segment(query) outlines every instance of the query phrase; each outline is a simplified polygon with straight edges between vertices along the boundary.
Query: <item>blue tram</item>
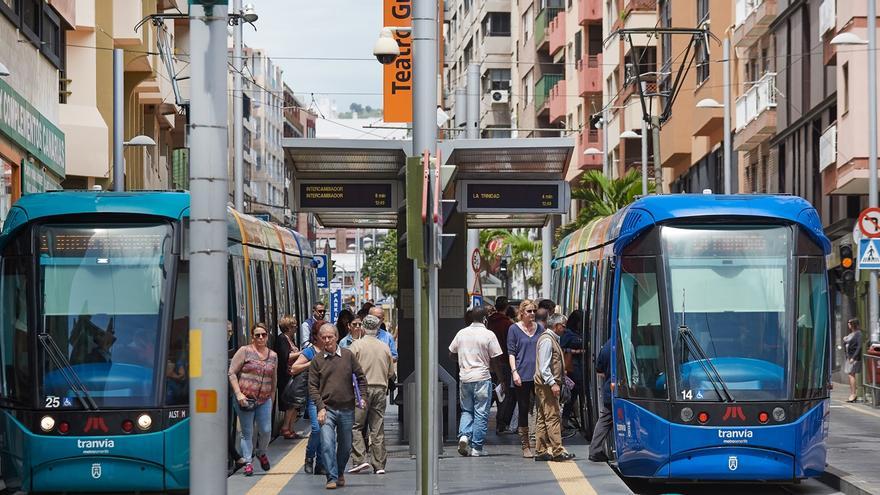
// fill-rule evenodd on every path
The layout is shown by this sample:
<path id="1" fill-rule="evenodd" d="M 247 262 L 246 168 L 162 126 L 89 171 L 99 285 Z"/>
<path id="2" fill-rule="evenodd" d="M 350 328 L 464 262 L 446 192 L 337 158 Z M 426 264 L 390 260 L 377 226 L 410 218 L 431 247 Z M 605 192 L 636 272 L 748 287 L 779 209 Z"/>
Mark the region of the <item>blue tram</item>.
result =
<path id="1" fill-rule="evenodd" d="M 665 195 L 642 198 L 612 216 L 597 220 L 562 240 L 552 264 L 554 297 L 567 312 L 579 309 L 585 312 L 583 332 L 586 351 L 583 380 L 589 393 L 581 412 L 588 436 L 599 414 L 601 383 L 597 383 L 594 361 L 602 345 L 610 339 L 612 346 L 612 430 L 606 450 L 624 476 L 662 481 L 761 481 L 792 482 L 824 472 L 830 389 L 830 330 L 831 318 L 825 257 L 831 250 L 815 208 L 801 198 L 786 196 Z"/>
<path id="2" fill-rule="evenodd" d="M 0 235 L 0 419 L 0 475 L 7 489 L 40 492 L 172 491 L 187 489 L 189 473 L 188 380 L 188 266 L 187 253 L 189 194 L 181 192 L 112 193 L 108 192 L 54 192 L 24 196 L 11 210 Z M 282 314 L 306 315 L 317 296 L 311 248 L 298 233 L 230 210 L 228 214 L 229 287 L 229 355 L 248 340 L 248 329 L 259 320 L 273 328 Z M 237 459 L 236 422 L 230 411 L 230 460 Z"/>

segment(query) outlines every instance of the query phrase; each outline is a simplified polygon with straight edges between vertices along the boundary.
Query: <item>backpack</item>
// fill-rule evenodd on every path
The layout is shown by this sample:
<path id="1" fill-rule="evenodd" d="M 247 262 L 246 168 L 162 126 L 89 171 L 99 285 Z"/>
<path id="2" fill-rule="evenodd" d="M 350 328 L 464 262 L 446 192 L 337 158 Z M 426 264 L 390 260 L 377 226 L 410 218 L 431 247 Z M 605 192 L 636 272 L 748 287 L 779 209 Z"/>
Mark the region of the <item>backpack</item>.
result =
<path id="1" fill-rule="evenodd" d="M 309 372 L 307 370 L 291 377 L 281 395 L 282 402 L 300 410 L 306 404 L 308 397 L 308 380 Z"/>

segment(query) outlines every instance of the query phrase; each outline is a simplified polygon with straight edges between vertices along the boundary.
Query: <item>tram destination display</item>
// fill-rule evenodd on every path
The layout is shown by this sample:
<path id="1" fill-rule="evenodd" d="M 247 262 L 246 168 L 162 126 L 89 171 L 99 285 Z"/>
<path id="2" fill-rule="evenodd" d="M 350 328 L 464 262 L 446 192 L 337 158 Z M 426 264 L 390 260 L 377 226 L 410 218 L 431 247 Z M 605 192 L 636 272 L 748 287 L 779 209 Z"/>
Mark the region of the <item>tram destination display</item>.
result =
<path id="1" fill-rule="evenodd" d="M 304 181 L 299 182 L 297 186 L 299 207 L 300 211 L 308 212 L 321 211 L 370 211 L 377 212 L 394 210 L 396 192 L 396 184 L 392 181 L 359 181 L 355 182 L 315 181 Z"/>
<path id="2" fill-rule="evenodd" d="M 459 189 L 458 198 L 464 212 L 489 213 L 531 212 L 536 213 L 564 213 L 569 201 L 569 192 L 564 181 L 461 181 Z"/>

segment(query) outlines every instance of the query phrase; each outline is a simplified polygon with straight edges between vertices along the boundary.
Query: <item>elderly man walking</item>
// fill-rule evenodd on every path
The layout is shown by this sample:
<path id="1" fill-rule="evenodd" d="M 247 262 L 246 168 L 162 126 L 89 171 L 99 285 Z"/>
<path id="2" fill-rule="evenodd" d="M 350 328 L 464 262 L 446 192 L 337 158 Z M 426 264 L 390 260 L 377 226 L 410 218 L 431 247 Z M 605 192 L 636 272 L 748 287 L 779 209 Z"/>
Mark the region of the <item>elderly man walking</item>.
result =
<path id="1" fill-rule="evenodd" d="M 564 358 L 563 351 L 559 343 L 560 337 L 565 333 L 567 317 L 557 313 L 548 318 L 548 328 L 538 337 L 536 353 L 536 369 L 534 377 L 536 402 L 536 444 L 535 461 L 567 461 L 573 459 L 575 455 L 566 451 L 562 444 L 560 419 L 561 419 L 560 397 L 564 374 Z"/>
<path id="2" fill-rule="evenodd" d="M 320 350 L 310 364 L 309 375 L 309 394 L 317 409 L 317 419 L 321 427 L 321 452 L 327 479 L 326 489 L 335 489 L 345 485 L 345 480 L 342 474 L 351 452 L 355 405 L 364 408 L 365 402 L 356 392 L 366 390 L 367 384 L 363 370 L 351 351 L 338 346 L 338 329 L 330 323 L 322 325 L 318 331 Z"/>
<path id="3" fill-rule="evenodd" d="M 386 406 L 387 385 L 394 375 L 393 361 L 389 347 L 376 338 L 382 321 L 374 315 L 367 315 L 363 322 L 364 336 L 354 341 L 349 348 L 364 371 L 367 385 L 364 395 L 366 407 L 355 411 L 351 462 L 352 466 L 348 473 L 359 473 L 372 466 L 373 470 L 376 474 L 385 474 L 386 454 L 384 431 L 384 418 Z M 366 462 L 365 426 L 369 437 L 369 453 L 372 461 Z"/>
<path id="4" fill-rule="evenodd" d="M 501 355 L 502 351 L 497 338 L 485 325 L 488 315 L 487 306 L 478 306 L 472 310 L 473 323 L 458 332 L 449 347 L 450 353 L 457 354 L 460 371 L 459 376 L 460 380 L 459 393 L 462 412 L 460 422 L 458 451 L 460 455 L 477 457 L 488 455 L 483 446 L 491 406 L 492 386 L 490 371 L 497 371 L 497 360 L 493 359 Z"/>

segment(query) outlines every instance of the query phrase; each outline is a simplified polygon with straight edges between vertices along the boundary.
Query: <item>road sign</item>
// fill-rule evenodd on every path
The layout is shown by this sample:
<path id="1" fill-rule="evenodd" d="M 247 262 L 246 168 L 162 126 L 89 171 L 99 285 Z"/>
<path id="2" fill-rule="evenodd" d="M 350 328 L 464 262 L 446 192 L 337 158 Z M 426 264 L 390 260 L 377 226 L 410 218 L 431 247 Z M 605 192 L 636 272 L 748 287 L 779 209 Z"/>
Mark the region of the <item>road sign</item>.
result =
<path id="1" fill-rule="evenodd" d="M 342 290 L 336 290 L 331 293 L 330 304 L 330 310 L 329 321 L 336 322 L 341 311 L 342 305 Z"/>
<path id="2" fill-rule="evenodd" d="M 474 272 L 479 272 L 480 270 L 482 260 L 480 254 L 479 249 L 474 249 L 471 256 L 471 265 Z"/>
<path id="3" fill-rule="evenodd" d="M 328 269 L 327 256 L 323 254 L 313 255 L 317 264 L 316 268 L 317 288 L 328 288 Z"/>
<path id="4" fill-rule="evenodd" d="M 467 213 L 542 213 L 547 214 L 567 212 L 570 201 L 570 192 L 566 181 L 502 181 L 478 180 L 476 181 L 461 181 L 458 190 L 458 198 L 461 211 Z"/>
<path id="5" fill-rule="evenodd" d="M 860 213 L 857 223 L 858 227 L 862 234 L 869 238 L 880 238 L 880 208 L 872 207 L 871 208 L 867 208 Z"/>
<path id="6" fill-rule="evenodd" d="M 399 195 L 399 184 L 394 180 L 380 181 L 361 180 L 357 181 L 301 180 L 296 183 L 298 209 L 302 212 L 337 212 L 343 210 L 349 212 L 396 212 Z"/>
<path id="7" fill-rule="evenodd" d="M 859 261 L 858 268 L 861 269 L 876 270 L 880 269 L 880 240 L 874 239 L 861 239 L 859 242 L 859 252 L 858 257 Z"/>

